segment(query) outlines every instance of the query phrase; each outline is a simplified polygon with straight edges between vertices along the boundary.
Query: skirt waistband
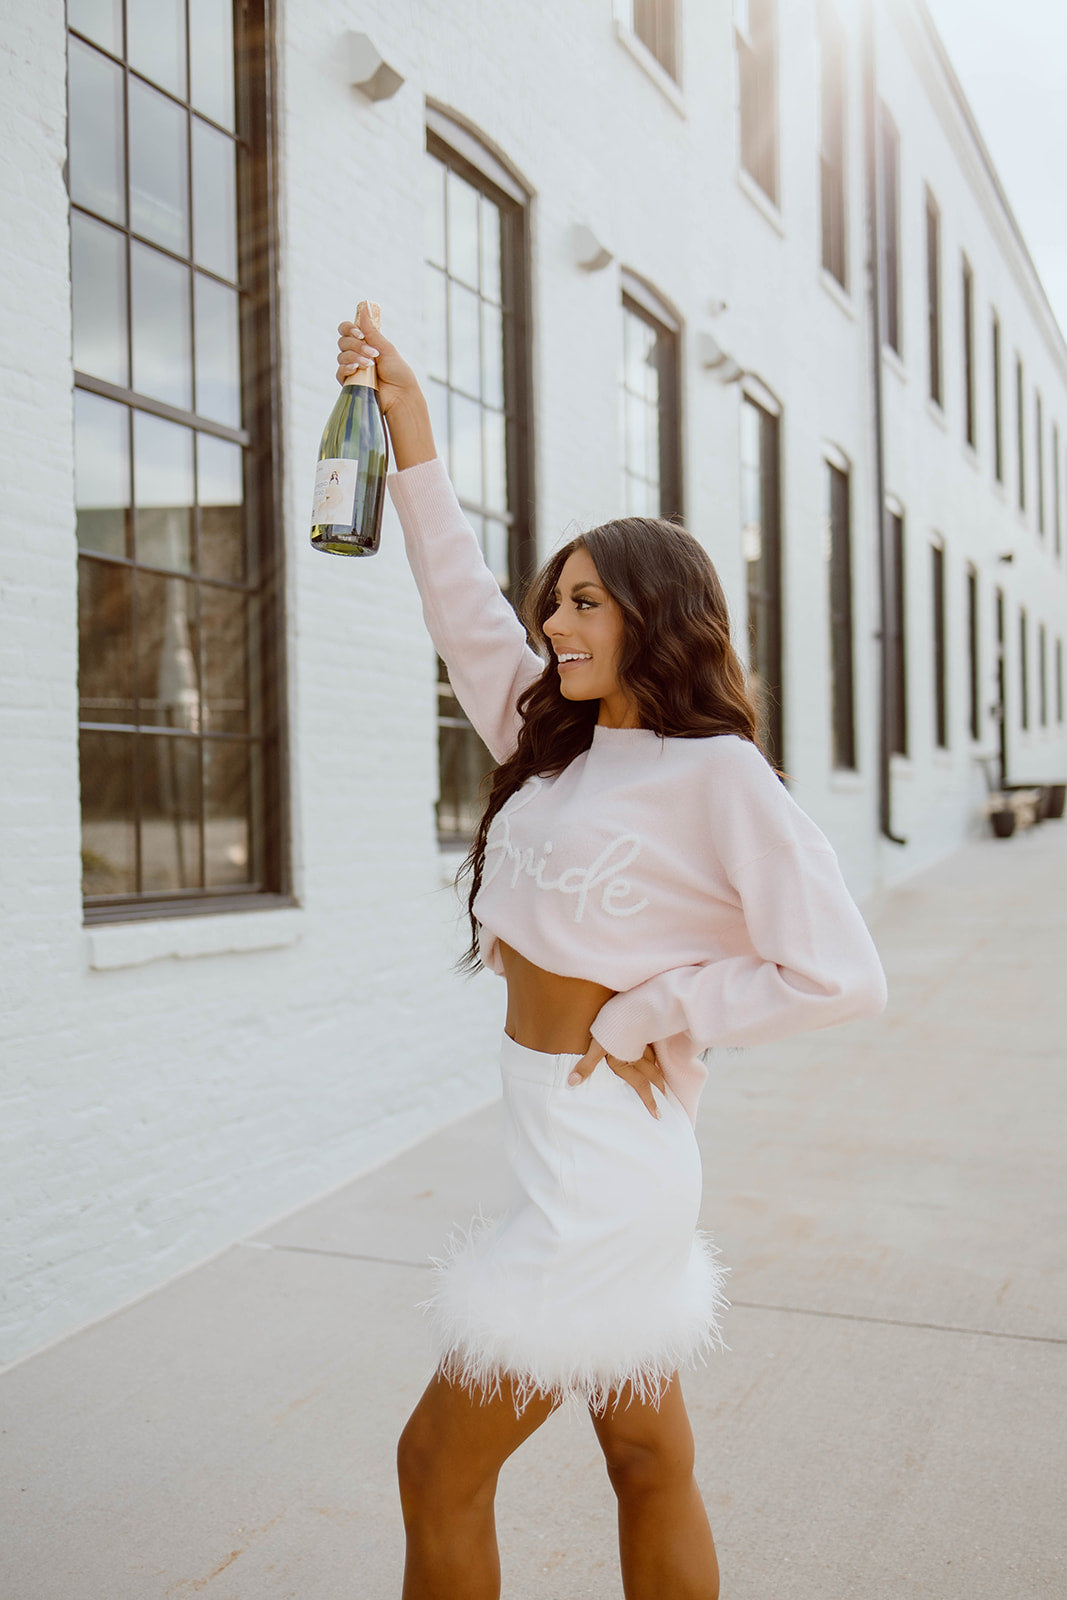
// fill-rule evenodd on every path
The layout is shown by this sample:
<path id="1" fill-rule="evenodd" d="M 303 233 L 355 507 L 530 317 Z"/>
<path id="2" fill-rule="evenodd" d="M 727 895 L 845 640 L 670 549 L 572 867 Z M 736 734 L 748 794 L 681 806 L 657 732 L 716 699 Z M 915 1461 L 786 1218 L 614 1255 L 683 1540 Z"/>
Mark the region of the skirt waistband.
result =
<path id="1" fill-rule="evenodd" d="M 564 1084 L 575 1063 L 582 1059 L 581 1053 L 553 1053 L 537 1051 L 519 1043 L 504 1032 L 502 1036 L 500 1062 L 502 1070 L 507 1075 L 549 1085 Z"/>

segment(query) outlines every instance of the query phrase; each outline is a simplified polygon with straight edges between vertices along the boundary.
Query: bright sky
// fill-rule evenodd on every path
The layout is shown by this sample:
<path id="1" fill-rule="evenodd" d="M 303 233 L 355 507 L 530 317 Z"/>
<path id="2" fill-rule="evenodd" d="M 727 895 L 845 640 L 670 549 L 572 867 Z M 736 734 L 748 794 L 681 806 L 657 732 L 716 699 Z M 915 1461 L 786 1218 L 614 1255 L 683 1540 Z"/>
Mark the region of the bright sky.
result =
<path id="1" fill-rule="evenodd" d="M 1067 159 L 1067 0 L 925 0 L 969 103 L 1062 330 L 1067 337 L 1067 206 L 1064 202 L 1064 166 Z"/>

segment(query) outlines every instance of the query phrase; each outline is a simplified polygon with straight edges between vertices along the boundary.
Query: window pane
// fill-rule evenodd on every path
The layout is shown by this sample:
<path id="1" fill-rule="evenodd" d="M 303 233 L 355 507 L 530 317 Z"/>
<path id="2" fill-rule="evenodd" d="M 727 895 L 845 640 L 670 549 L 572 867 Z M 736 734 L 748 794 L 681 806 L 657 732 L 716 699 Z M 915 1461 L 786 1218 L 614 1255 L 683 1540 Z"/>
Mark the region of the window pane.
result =
<path id="1" fill-rule="evenodd" d="M 126 407 L 81 389 L 74 389 L 75 473 L 78 542 L 80 547 L 122 557 L 127 555 L 127 510 L 130 500 L 129 413 Z"/>
<path id="2" fill-rule="evenodd" d="M 113 895 L 136 892 L 136 849 L 133 763 L 135 736 L 87 731 L 80 734 L 80 764 L 82 827 L 82 871 L 83 893 L 87 896 Z"/>
<path id="3" fill-rule="evenodd" d="M 142 817 L 141 838 L 143 890 L 164 891 L 199 887 L 201 879 L 200 866 L 199 794 L 199 740 L 162 734 L 140 736 Z"/>
<path id="4" fill-rule="evenodd" d="M 427 260 L 441 267 L 445 266 L 445 168 L 434 157 L 428 155 L 425 168 L 425 194 L 424 201 L 425 249 Z"/>
<path id="5" fill-rule="evenodd" d="M 200 433 L 196 442 L 198 495 L 200 510 L 200 535 L 199 566 L 201 574 L 206 577 L 239 582 L 245 578 L 245 521 L 243 507 L 243 462 L 241 446 Z"/>
<path id="6" fill-rule="evenodd" d="M 179 254 L 188 255 L 189 247 L 187 133 L 187 112 L 164 95 L 131 77 L 129 87 L 130 145 L 130 225 L 133 230 Z"/>
<path id="7" fill-rule="evenodd" d="M 125 172 L 123 148 L 123 74 L 120 67 L 72 37 L 69 49 L 69 147 L 70 199 L 117 223 L 125 221 Z"/>
<path id="8" fill-rule="evenodd" d="M 452 440 L 452 475 L 457 496 L 480 504 L 483 498 L 481 465 L 482 409 L 478 402 L 469 400 L 453 392 L 451 396 Z"/>
<path id="9" fill-rule="evenodd" d="M 242 732 L 247 730 L 248 718 L 247 693 L 247 645 L 246 596 L 242 592 L 203 584 L 200 591 L 204 673 L 204 729 L 208 732 Z"/>
<path id="10" fill-rule="evenodd" d="M 486 562 L 500 586 L 506 591 L 509 587 L 510 575 L 509 548 L 509 530 L 506 524 L 485 518 L 483 543 Z"/>
<path id="11" fill-rule="evenodd" d="M 71 215 L 71 251 L 74 367 L 126 388 L 129 379 L 126 313 L 126 260 L 124 235 L 74 210 Z"/>
<path id="12" fill-rule="evenodd" d="M 451 170 L 447 173 L 448 213 L 448 266 L 451 273 L 473 288 L 477 288 L 479 280 L 479 246 L 478 191 Z"/>
<path id="13" fill-rule="evenodd" d="M 115 54 L 121 56 L 123 52 L 122 35 L 122 0 L 68 0 L 67 13 L 69 26 L 90 38 Z"/>
<path id="14" fill-rule="evenodd" d="M 488 508 L 503 511 L 507 510 L 504 415 L 500 412 L 485 410 L 482 415 L 485 462 L 485 480 L 484 503 Z"/>
<path id="15" fill-rule="evenodd" d="M 189 9 L 191 77 L 191 99 L 194 106 L 222 126 L 232 130 L 234 126 L 234 68 L 232 0 L 190 0 Z"/>
<path id="16" fill-rule="evenodd" d="M 504 375 L 504 361 L 502 315 L 498 308 L 483 301 L 481 308 L 482 332 L 482 397 L 486 404 L 502 410 L 504 403 L 503 383 Z"/>
<path id="17" fill-rule="evenodd" d="M 152 572 L 137 572 L 137 683 L 140 723 L 186 729 L 191 732 L 200 731 L 199 652 L 195 583 L 187 579 L 166 577 Z"/>
<path id="18" fill-rule="evenodd" d="M 211 740 L 205 743 L 204 752 L 206 883 L 211 886 L 253 882 L 255 872 L 251 848 L 250 783 L 250 747 L 246 744 Z"/>
<path id="19" fill-rule="evenodd" d="M 449 285 L 449 356 L 450 362 L 449 379 L 452 386 L 474 396 L 480 395 L 481 361 L 479 339 L 479 302 L 477 294 L 452 281 Z"/>
<path id="20" fill-rule="evenodd" d="M 232 281 L 237 279 L 235 146 L 230 138 L 194 117 L 193 122 L 193 193 L 195 258 L 200 265 Z"/>
<path id="21" fill-rule="evenodd" d="M 133 350 L 133 389 L 187 411 L 192 408 L 191 340 L 189 302 L 189 273 L 186 267 L 135 241 L 131 245 Z"/>
<path id="22" fill-rule="evenodd" d="M 501 283 L 501 231 L 502 221 L 500 208 L 483 194 L 480 199 L 481 285 L 481 294 L 498 303 L 502 300 Z"/>
<path id="23" fill-rule="evenodd" d="M 196 410 L 201 415 L 235 427 L 241 424 L 241 409 L 238 318 L 238 293 L 197 273 L 195 279 L 196 355 Z"/>
<path id="24" fill-rule="evenodd" d="M 133 684 L 131 569 L 124 565 L 83 557 L 79 562 L 79 718 L 85 722 L 132 724 L 135 720 Z"/>
<path id="25" fill-rule="evenodd" d="M 428 382 L 426 394 L 433 432 L 439 455 L 447 463 L 450 459 L 450 433 L 448 413 L 448 391 L 445 386 L 432 380 Z"/>
<path id="26" fill-rule="evenodd" d="M 134 411 L 134 438 L 136 558 L 139 562 L 178 571 L 192 571 L 193 439 L 192 430 L 140 411 Z"/>
<path id="27" fill-rule="evenodd" d="M 426 300 L 426 330 L 427 366 L 430 374 L 445 380 L 447 376 L 447 304 L 445 275 L 431 267 L 427 269 L 425 276 Z"/>
<path id="28" fill-rule="evenodd" d="M 127 59 L 133 68 L 182 99 L 186 99 L 185 0 L 127 0 Z"/>

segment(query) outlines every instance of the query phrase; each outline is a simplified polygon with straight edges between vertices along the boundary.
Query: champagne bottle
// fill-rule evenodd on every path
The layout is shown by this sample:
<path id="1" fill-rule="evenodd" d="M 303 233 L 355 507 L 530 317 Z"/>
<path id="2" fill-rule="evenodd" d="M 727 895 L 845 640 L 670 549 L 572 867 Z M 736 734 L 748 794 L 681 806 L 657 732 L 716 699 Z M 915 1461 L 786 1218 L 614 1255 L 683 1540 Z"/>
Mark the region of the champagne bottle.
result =
<path id="1" fill-rule="evenodd" d="M 311 534 L 312 547 L 325 552 L 353 556 L 373 555 L 379 547 L 389 454 L 387 436 L 378 394 L 376 367 L 357 368 L 345 381 L 322 435 L 316 472 Z M 372 302 L 368 307 L 374 328 L 380 327 L 380 306 Z M 366 303 L 361 301 L 357 311 L 357 322 Z"/>

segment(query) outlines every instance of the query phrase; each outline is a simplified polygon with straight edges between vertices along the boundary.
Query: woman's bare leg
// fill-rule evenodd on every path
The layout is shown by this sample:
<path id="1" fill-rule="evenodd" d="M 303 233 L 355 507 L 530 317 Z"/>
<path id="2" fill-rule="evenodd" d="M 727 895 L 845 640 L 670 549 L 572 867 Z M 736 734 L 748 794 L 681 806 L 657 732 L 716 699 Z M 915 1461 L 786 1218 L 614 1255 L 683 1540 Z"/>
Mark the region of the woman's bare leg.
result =
<path id="1" fill-rule="evenodd" d="M 694 1478 L 694 1439 L 676 1373 L 658 1409 L 632 1401 L 626 1390 L 616 1410 L 591 1416 L 618 1502 L 619 1543 L 625 1600 L 718 1600 L 719 1574 L 715 1548 L 706 1512 Z"/>
<path id="2" fill-rule="evenodd" d="M 510 1383 L 505 1381 L 500 1395 L 482 1402 L 436 1373 L 402 1432 L 398 1447 L 398 1472 L 407 1546 L 402 1600 L 499 1600 L 500 1570 L 494 1518 L 494 1501 L 499 1472 L 505 1460 L 546 1420 L 554 1408 L 551 1401 L 534 1399 L 518 1416 Z"/>

